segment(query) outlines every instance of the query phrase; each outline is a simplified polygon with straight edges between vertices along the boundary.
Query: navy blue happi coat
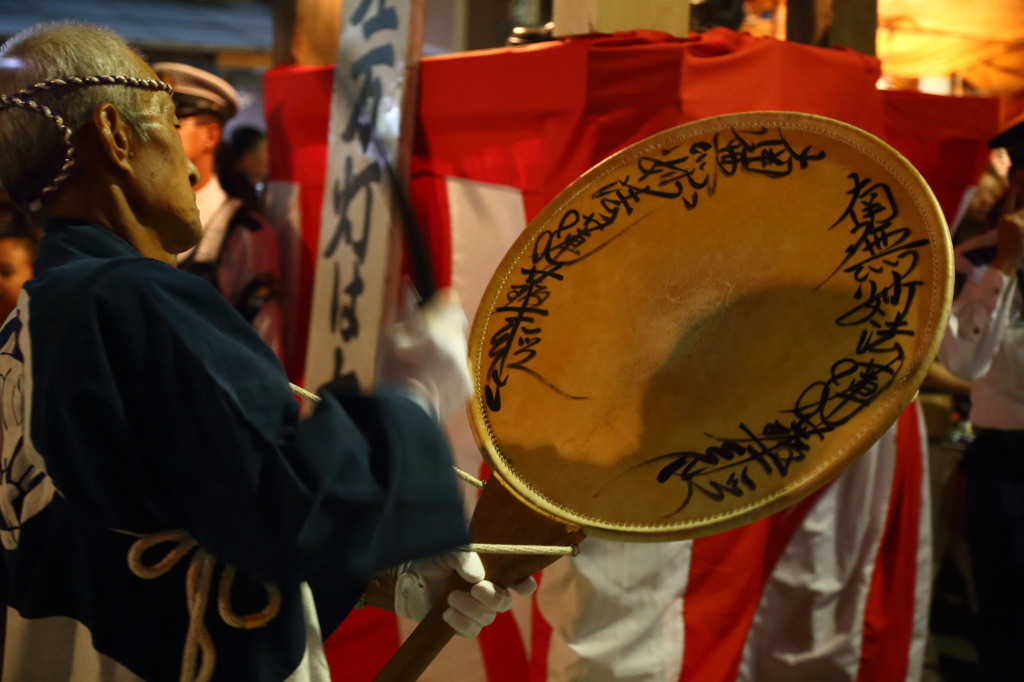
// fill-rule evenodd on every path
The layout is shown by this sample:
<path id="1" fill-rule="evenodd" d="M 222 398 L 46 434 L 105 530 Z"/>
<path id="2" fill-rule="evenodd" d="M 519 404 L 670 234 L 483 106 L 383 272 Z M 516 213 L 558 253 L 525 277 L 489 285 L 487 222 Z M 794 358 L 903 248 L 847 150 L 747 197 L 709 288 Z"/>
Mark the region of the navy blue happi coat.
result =
<path id="1" fill-rule="evenodd" d="M 34 280 L 25 285 L 17 308 L 0 331 L 2 471 L 0 534 L 4 550 L 8 612 L 6 679 L 54 682 L 71 679 L 92 680 L 141 678 L 150 682 L 178 681 L 189 619 L 185 586 L 189 555 L 160 577 L 144 580 L 129 569 L 127 554 L 139 535 L 182 528 L 218 560 L 205 620 L 216 646 L 216 681 L 280 682 L 297 670 L 308 646 L 301 584 L 311 585 L 324 636 L 329 635 L 356 601 L 377 570 L 464 544 L 468 540 L 448 448 L 437 426 L 418 405 L 396 393 L 367 397 L 326 393 L 311 417 L 303 421 L 277 358 L 233 307 L 206 281 L 149 258 L 104 228 L 64 218 L 47 221 Z M 265 627 L 248 631 L 227 626 L 217 614 L 217 584 L 225 563 L 239 567 L 231 596 L 232 608 L 241 615 L 258 611 L 268 602 L 263 580 L 276 582 L 282 593 L 281 612 Z M 147 550 L 142 563 L 155 565 L 173 546 L 163 545 Z"/>

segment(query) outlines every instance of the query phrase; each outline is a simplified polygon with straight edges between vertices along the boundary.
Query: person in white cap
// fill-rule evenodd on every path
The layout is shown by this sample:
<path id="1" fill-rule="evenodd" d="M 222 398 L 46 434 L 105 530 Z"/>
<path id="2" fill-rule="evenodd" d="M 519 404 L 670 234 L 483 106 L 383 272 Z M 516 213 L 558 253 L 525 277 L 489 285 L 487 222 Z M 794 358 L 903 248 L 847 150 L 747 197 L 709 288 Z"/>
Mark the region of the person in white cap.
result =
<path id="1" fill-rule="evenodd" d="M 226 122 L 236 115 L 239 107 L 238 94 L 230 84 L 218 76 L 187 64 L 162 62 L 151 65 L 159 78 L 174 88 L 173 98 L 180 123 L 179 132 L 186 155 L 198 170 L 199 179 L 194 188 L 204 235 L 196 247 L 178 256 L 179 267 L 212 282 L 252 325 L 281 359 L 282 316 L 279 303 L 280 269 L 279 252 L 275 234 L 266 220 L 239 198 L 229 196 L 219 180 L 216 164 L 216 155 Z"/>

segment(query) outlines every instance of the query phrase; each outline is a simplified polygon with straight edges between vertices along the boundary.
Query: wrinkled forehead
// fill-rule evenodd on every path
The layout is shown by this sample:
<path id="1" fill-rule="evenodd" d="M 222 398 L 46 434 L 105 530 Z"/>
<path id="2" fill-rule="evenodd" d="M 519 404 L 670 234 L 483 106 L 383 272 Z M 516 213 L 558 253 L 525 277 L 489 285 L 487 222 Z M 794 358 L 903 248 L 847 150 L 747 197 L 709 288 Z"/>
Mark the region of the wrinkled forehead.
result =
<path id="1" fill-rule="evenodd" d="M 163 91 L 140 91 L 139 94 L 142 113 L 147 119 L 165 121 L 169 122 L 175 120 L 175 106 L 171 94 Z"/>
<path id="2" fill-rule="evenodd" d="M 172 118 L 174 111 L 174 104 L 170 93 L 161 91 L 141 90 L 139 94 L 143 112 L 148 117 Z M 157 81 L 161 80 L 152 68 L 139 55 L 132 53 L 132 58 L 144 74 L 143 78 Z"/>

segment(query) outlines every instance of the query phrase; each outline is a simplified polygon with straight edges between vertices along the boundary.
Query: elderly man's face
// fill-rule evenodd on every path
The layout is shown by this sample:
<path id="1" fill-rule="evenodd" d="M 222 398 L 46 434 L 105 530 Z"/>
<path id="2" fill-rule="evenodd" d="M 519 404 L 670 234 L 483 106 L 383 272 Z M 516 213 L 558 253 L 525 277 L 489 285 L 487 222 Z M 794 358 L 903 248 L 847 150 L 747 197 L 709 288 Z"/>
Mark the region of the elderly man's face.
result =
<path id="1" fill-rule="evenodd" d="M 203 234 L 192 186 L 198 179 L 198 172 L 185 153 L 177 129 L 179 125 L 172 99 L 166 92 L 143 93 L 149 100 L 145 109 L 148 139 L 137 144 L 135 153 L 137 190 L 141 196 L 140 222 L 156 233 L 166 251 L 171 254 L 180 253 L 194 246 Z"/>

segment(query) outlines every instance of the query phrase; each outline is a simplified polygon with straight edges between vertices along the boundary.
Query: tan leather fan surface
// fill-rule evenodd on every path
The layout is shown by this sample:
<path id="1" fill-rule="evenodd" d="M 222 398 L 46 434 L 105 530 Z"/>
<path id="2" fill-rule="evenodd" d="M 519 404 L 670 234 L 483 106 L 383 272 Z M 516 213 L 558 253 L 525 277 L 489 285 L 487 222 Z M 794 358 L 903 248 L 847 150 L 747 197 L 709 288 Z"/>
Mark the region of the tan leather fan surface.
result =
<path id="1" fill-rule="evenodd" d="M 597 165 L 557 197 L 528 227 L 506 256 L 487 289 L 473 327 L 471 357 L 478 394 L 470 408 L 474 429 L 489 464 L 528 502 L 593 534 L 639 540 L 693 537 L 732 528 L 788 506 L 835 477 L 884 433 L 912 398 L 938 348 L 951 300 L 951 252 L 945 223 L 929 188 L 906 160 L 880 140 L 851 126 L 812 115 L 774 112 L 726 115 L 678 127 L 644 140 Z"/>

